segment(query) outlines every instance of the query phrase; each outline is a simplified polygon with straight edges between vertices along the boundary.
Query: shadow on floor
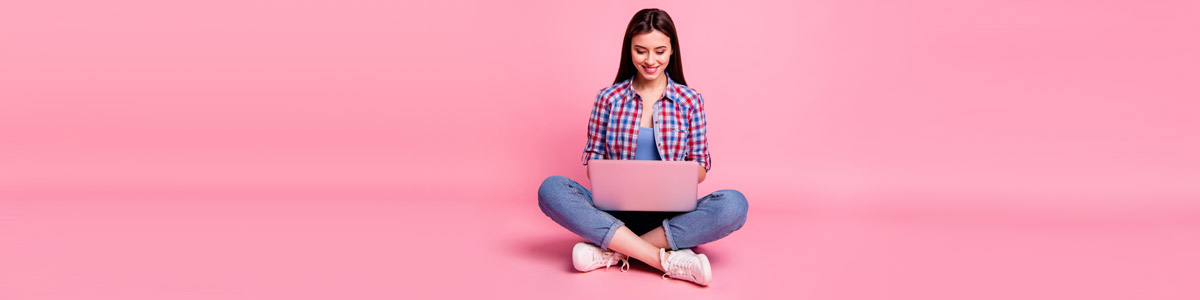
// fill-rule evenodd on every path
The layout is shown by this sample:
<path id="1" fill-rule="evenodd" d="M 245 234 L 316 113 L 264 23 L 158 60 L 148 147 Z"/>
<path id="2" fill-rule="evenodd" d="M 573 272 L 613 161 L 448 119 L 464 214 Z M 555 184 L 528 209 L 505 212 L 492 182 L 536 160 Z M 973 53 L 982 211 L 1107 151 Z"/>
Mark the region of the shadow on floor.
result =
<path id="1" fill-rule="evenodd" d="M 572 250 L 575 244 L 585 240 L 571 235 L 543 235 L 539 237 L 519 237 L 511 240 L 508 248 L 513 253 L 522 258 L 532 260 L 542 264 L 558 266 L 556 268 L 568 273 L 576 273 L 571 261 Z M 698 246 L 693 249 L 695 252 L 705 254 L 709 259 L 711 265 L 715 268 L 723 265 L 722 259 L 726 254 L 722 247 L 716 246 Z M 655 273 L 661 272 L 633 258 L 629 269 Z"/>

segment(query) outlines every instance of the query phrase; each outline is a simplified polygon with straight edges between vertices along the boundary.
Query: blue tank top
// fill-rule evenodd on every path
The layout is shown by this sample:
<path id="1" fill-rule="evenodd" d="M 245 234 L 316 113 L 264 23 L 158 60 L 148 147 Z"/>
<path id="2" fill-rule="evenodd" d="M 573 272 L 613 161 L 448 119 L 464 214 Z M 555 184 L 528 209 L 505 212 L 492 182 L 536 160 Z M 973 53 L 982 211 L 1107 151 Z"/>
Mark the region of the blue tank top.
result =
<path id="1" fill-rule="evenodd" d="M 634 160 L 662 160 L 656 145 L 654 137 L 655 135 L 655 130 L 647 127 L 639 127 L 639 132 Z"/>

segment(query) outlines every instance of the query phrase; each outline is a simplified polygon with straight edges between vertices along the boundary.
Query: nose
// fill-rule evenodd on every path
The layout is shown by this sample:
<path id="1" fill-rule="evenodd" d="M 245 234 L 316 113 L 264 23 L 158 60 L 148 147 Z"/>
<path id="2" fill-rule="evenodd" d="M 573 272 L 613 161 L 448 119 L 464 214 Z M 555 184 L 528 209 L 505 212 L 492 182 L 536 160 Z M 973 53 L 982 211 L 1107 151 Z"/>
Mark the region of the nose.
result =
<path id="1" fill-rule="evenodd" d="M 646 55 L 643 61 L 643 63 L 647 65 L 651 64 L 654 60 L 653 55 L 648 55 L 650 54 Z"/>

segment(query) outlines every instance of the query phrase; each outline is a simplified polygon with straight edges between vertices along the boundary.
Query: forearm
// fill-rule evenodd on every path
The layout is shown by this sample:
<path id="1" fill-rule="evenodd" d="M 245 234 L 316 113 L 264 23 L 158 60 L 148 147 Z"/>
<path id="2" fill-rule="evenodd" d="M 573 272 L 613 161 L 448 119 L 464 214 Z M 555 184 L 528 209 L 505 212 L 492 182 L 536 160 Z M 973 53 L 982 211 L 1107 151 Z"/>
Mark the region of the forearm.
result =
<path id="1" fill-rule="evenodd" d="M 707 173 L 703 165 L 700 165 L 699 168 L 698 183 L 704 181 L 706 177 L 706 173 Z"/>

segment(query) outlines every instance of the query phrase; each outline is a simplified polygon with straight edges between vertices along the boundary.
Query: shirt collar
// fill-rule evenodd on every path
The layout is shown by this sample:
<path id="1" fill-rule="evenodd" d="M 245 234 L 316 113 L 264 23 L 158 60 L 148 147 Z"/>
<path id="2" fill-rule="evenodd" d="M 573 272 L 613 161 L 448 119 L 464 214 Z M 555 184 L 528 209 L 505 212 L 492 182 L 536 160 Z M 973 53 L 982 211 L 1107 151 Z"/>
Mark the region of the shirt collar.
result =
<path id="1" fill-rule="evenodd" d="M 663 92 L 663 97 L 664 97 L 675 102 L 680 102 L 681 95 L 677 92 L 677 87 L 678 83 L 674 82 L 669 75 L 670 74 L 664 72 L 665 75 L 667 75 L 668 82 Z M 627 87 L 626 90 L 627 99 L 631 100 L 635 97 L 636 93 L 633 89 L 632 86 L 633 77 L 631 77 L 620 84 Z"/>

